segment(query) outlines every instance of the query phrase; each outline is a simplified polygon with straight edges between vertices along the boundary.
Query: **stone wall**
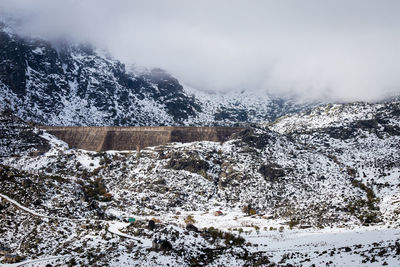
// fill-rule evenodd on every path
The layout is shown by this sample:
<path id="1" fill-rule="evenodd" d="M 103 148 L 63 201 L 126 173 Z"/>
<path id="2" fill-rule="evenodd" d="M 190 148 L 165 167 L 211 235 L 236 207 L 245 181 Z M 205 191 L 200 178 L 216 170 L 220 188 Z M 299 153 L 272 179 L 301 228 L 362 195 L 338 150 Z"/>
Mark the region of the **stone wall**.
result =
<path id="1" fill-rule="evenodd" d="M 137 150 L 145 147 L 161 145 L 173 142 L 178 142 L 211 141 L 222 142 L 228 139 L 229 136 L 242 130 L 244 128 L 221 127 L 131 127 L 60 127 L 46 126 L 40 128 L 49 132 L 67 143 L 71 147 L 94 151 L 117 150 Z"/>

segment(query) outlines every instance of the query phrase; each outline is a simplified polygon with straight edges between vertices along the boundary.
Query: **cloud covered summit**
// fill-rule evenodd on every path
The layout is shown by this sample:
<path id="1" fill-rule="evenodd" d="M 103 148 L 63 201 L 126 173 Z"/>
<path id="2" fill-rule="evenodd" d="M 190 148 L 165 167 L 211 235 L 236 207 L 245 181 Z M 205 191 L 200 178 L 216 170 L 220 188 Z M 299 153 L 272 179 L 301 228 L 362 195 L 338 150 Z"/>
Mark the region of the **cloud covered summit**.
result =
<path id="1" fill-rule="evenodd" d="M 110 1 L 6 0 L 0 2 L 0 13 L 3 20 L 15 19 L 25 34 L 53 38 L 70 38 L 75 41 L 87 41 L 109 50 L 113 56 L 127 63 L 142 66 L 164 68 L 190 86 L 205 90 L 228 90 L 249 89 L 276 94 L 286 94 L 334 100 L 375 100 L 400 91 L 400 54 L 398 50 L 400 42 L 400 2 L 364 0 L 344 1 L 237 1 L 203 1 L 199 2 L 171 0 L 129 1 L 124 0 Z"/>

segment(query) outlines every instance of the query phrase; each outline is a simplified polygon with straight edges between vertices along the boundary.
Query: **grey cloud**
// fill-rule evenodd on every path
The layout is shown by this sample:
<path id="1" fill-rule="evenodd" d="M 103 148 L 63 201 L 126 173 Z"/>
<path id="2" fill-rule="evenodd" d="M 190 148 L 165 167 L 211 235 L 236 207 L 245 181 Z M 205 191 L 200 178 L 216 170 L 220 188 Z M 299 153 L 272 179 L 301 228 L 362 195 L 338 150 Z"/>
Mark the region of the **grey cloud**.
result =
<path id="1" fill-rule="evenodd" d="M 378 0 L 326 1 L 311 0 L 299 1 L 260 1 L 255 0 L 243 1 L 225 0 L 215 1 L 153 0 L 139 1 L 117 0 L 110 1 L 90 0 L 2 0 L 0 4 L 0 13 L 23 19 L 22 29 L 25 33 L 50 38 L 66 37 L 80 41 L 89 41 L 106 48 L 116 57 L 129 64 L 164 68 L 192 87 L 207 90 L 226 90 L 249 89 L 276 94 L 293 94 L 311 98 L 327 98 L 331 100 L 374 100 L 392 93 L 400 93 L 400 50 L 400 1 L 392 0 L 382 1 Z"/>

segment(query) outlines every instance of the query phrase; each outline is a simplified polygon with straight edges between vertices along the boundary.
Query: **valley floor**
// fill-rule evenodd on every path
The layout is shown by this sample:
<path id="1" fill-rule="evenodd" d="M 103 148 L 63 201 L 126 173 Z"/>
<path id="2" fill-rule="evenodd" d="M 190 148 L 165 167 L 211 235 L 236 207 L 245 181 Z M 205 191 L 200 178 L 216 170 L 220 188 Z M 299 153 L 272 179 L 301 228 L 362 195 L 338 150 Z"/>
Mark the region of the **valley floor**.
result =
<path id="1" fill-rule="evenodd" d="M 283 233 L 271 233 L 261 232 L 258 234 L 251 235 L 246 238 L 249 242 L 259 245 L 253 251 L 264 252 L 279 266 L 285 266 L 288 264 L 295 266 L 400 266 L 400 259 L 398 242 L 400 239 L 400 229 L 375 228 L 357 229 L 332 229 L 320 231 L 313 230 L 305 231 L 288 230 Z M 45 266 L 48 264 L 62 264 L 74 256 L 62 255 L 29 260 L 16 264 L 4 265 L 7 266 Z M 119 263 L 114 266 L 123 266 L 135 263 L 129 260 L 128 255 L 121 255 Z M 126 260 L 122 259 L 126 256 Z M 168 260 L 164 264 L 168 264 Z"/>
<path id="2" fill-rule="evenodd" d="M 315 229 L 285 229 L 282 225 L 280 229 L 273 227 L 283 222 L 271 220 L 264 220 L 264 229 L 253 225 L 260 225 L 261 219 L 249 216 L 240 216 L 239 211 L 215 217 L 212 213 L 192 212 L 193 218 L 198 220 L 198 225 L 205 228 L 213 226 L 224 231 L 238 232 L 248 243 L 249 252 L 258 253 L 263 253 L 279 266 L 316 266 L 400 266 L 400 228 L 387 225 L 382 225 L 370 227 L 335 228 Z M 14 264 L 5 264 L 5 266 L 45 266 L 49 264 L 59 266 L 68 263 L 70 259 L 80 255 L 50 255 L 34 259 L 30 259 Z M 116 235 L 123 239 L 133 239 L 141 244 L 140 249 L 149 249 L 152 245 L 152 239 L 140 238 L 122 233 L 119 229 L 126 229 L 130 223 L 115 221 L 100 221 L 107 224 L 108 232 Z M 20 210 L 37 217 L 62 220 L 79 221 L 79 219 L 53 218 L 41 214 L 22 205 L 16 201 L 0 193 L 1 201 L 10 203 Z M 132 255 L 121 253 L 113 266 L 140 265 L 140 261 L 136 261 Z M 169 263 L 167 257 L 165 261 L 149 263 L 147 264 L 165 265 Z M 160 218 L 166 222 L 173 218 L 167 215 Z M 140 217 L 140 220 L 145 221 L 151 218 Z"/>
<path id="3" fill-rule="evenodd" d="M 315 266 L 329 265 L 331 262 L 333 266 L 380 266 L 384 265 L 393 266 L 399 266 L 400 262 L 400 256 L 392 249 L 396 248 L 399 253 L 399 243 L 395 244 L 400 240 L 400 229 L 393 229 L 382 227 L 346 229 L 332 228 L 334 229 L 312 230 L 291 230 L 281 233 L 261 233 L 257 235 L 250 236 L 247 240 L 254 244 L 258 244 L 257 250 L 267 251 L 269 256 L 276 262 L 283 263 L 289 263 L 294 265 L 311 266 L 315 263 Z"/>

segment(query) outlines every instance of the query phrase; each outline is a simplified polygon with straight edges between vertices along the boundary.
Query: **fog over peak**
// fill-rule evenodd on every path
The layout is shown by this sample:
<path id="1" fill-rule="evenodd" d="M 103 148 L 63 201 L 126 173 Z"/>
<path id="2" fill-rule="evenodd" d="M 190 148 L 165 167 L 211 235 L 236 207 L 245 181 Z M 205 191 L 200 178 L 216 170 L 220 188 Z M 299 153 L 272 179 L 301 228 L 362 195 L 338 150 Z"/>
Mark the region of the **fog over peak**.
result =
<path id="1" fill-rule="evenodd" d="M 196 89 L 222 91 L 245 89 L 257 90 L 261 93 L 298 95 L 302 97 L 344 101 L 363 100 L 376 100 L 391 94 L 400 94 L 400 15 L 400 0 L 381 0 L 283 1 L 251 0 L 245 1 L 223 0 L 218 1 L 148 0 L 144 1 L 122 0 L 105 1 L 95 0 L 0 0 L 0 15 L 3 20 L 15 19 L 21 22 L 20 27 L 25 34 L 50 38 L 69 38 L 75 41 L 87 41 L 109 50 L 112 55 L 126 63 L 149 67 L 159 67 L 165 69 L 185 83 Z"/>

